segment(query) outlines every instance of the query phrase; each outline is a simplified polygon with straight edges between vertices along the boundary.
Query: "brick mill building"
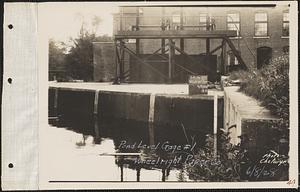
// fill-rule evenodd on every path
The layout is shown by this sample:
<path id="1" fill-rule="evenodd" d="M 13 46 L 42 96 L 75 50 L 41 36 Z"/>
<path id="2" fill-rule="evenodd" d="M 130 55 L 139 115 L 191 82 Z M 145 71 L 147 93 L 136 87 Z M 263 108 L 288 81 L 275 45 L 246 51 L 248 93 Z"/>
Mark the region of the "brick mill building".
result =
<path id="1" fill-rule="evenodd" d="M 259 5 L 211 6 L 146 6 L 142 7 L 124 6 L 119 8 L 119 13 L 114 14 L 113 25 L 113 33 L 115 42 L 111 43 L 94 42 L 94 81 L 109 81 L 116 77 L 121 81 L 159 83 L 186 83 L 189 75 L 207 74 L 210 81 L 217 81 L 223 75 L 233 70 L 241 68 L 247 69 L 260 68 L 273 58 L 289 53 L 289 8 L 288 3 L 284 3 Z"/>

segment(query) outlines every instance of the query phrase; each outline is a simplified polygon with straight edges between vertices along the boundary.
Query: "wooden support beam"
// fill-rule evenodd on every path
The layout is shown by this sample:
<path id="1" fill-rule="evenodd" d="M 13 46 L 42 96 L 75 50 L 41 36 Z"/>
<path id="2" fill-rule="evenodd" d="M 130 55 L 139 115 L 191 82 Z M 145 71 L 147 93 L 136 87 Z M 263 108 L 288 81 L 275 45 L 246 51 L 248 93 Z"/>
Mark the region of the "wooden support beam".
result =
<path id="1" fill-rule="evenodd" d="M 140 10 L 139 12 L 140 8 L 138 7 L 136 7 L 136 31 L 139 31 L 140 29 Z M 139 55 L 140 53 L 140 39 L 136 38 L 135 40 L 136 40 L 135 44 L 136 48 L 136 54 Z M 137 69 L 139 71 L 140 71 L 140 67 L 138 64 Z M 140 80 L 140 73 L 137 74 L 137 75 Z"/>
<path id="2" fill-rule="evenodd" d="M 149 56 L 148 56 L 144 59 L 146 60 L 154 56 L 154 55 L 158 55 L 157 54 L 161 49 L 162 51 L 162 47 L 158 49 Z"/>
<path id="3" fill-rule="evenodd" d="M 172 83 L 173 78 L 174 62 L 175 48 L 174 50 L 173 40 L 171 39 L 169 39 L 169 58 L 168 73 L 168 82 L 171 83 Z"/>
<path id="4" fill-rule="evenodd" d="M 139 16 L 140 17 L 139 11 L 139 7 L 136 7 L 136 31 L 139 31 L 140 20 Z M 137 38 L 136 41 L 136 54 L 139 55 L 140 53 L 140 39 Z"/>
<path id="5" fill-rule="evenodd" d="M 118 72 L 120 58 L 119 60 L 119 53 L 116 39 L 114 42 L 115 48 L 115 78 L 113 84 L 117 84 L 118 82 L 119 77 Z"/>
<path id="6" fill-rule="evenodd" d="M 223 47 L 223 44 L 221 44 L 221 45 L 217 47 L 211 51 L 210 50 L 209 55 L 211 55 Z"/>
<path id="7" fill-rule="evenodd" d="M 136 39 L 136 54 L 140 54 L 140 39 Z"/>
<path id="8" fill-rule="evenodd" d="M 209 55 L 210 53 L 210 38 L 206 38 L 206 55 Z"/>
<path id="9" fill-rule="evenodd" d="M 184 39 L 182 37 L 180 40 L 180 48 L 183 52 L 184 50 Z"/>
<path id="10" fill-rule="evenodd" d="M 162 30 L 166 29 L 165 28 L 164 24 L 165 26 L 165 7 L 162 7 L 162 23 L 161 21 Z M 161 49 L 162 47 L 161 52 L 163 54 L 165 54 L 166 50 L 165 49 L 165 40 L 163 37 L 161 40 Z"/>
<path id="11" fill-rule="evenodd" d="M 166 50 L 165 49 L 165 41 L 164 37 L 161 41 L 161 53 L 164 54 L 165 54 Z"/>
<path id="12" fill-rule="evenodd" d="M 190 70 L 185 67 L 181 66 L 183 65 L 177 64 L 175 61 L 174 64 L 179 67 L 183 70 L 193 75 L 197 75 L 197 74 Z M 166 60 L 161 60 L 161 62 L 168 62 L 169 57 L 165 57 L 167 56 L 156 54 L 155 52 L 152 54 L 157 55 L 162 58 Z M 146 57 L 144 60 L 151 58 L 153 55 L 149 55 L 151 56 Z M 169 49 L 165 50 L 168 51 L 168 50 Z M 152 61 L 147 61 L 150 62 Z"/>
<path id="13" fill-rule="evenodd" d="M 120 82 L 123 82 L 124 80 L 124 73 L 125 57 L 124 49 L 125 43 L 122 41 L 120 41 L 120 53 L 121 51 L 120 60 Z"/>
<path id="14" fill-rule="evenodd" d="M 152 66 L 148 63 L 144 61 L 136 55 L 137 54 L 124 45 L 124 51 L 125 51 L 129 54 L 133 56 L 138 62 L 139 64 L 143 64 L 149 68 L 163 77 L 163 78 L 168 79 L 168 77 Z"/>
<path id="15" fill-rule="evenodd" d="M 182 51 L 177 47 L 175 45 L 171 45 L 174 46 L 175 51 L 176 50 L 187 57 L 191 62 L 198 64 L 198 61 L 195 60 L 189 56 L 186 52 Z M 207 72 L 211 71 L 211 69 L 203 65 L 202 66 Z"/>
<path id="16" fill-rule="evenodd" d="M 236 31 L 228 30 L 219 30 L 209 31 L 189 30 L 164 30 L 166 31 L 160 30 L 144 30 L 140 31 L 117 31 L 117 33 L 113 36 L 117 39 L 137 39 L 135 38 L 144 39 L 164 39 L 162 38 L 169 39 L 176 39 L 185 38 L 193 39 L 202 38 L 221 39 L 224 37 L 236 37 Z"/>
<path id="17" fill-rule="evenodd" d="M 225 59 L 226 53 L 225 55 L 226 51 L 226 48 L 225 50 L 226 46 L 224 39 L 222 42 L 221 57 L 221 75 L 227 74 L 226 73 Z"/>
<path id="18" fill-rule="evenodd" d="M 247 65 L 246 65 L 241 57 L 240 52 L 236 49 L 234 45 L 228 37 L 224 37 L 224 39 L 227 43 L 235 56 L 240 64 L 242 65 L 242 69 L 246 69 L 246 70 L 248 69 Z"/>

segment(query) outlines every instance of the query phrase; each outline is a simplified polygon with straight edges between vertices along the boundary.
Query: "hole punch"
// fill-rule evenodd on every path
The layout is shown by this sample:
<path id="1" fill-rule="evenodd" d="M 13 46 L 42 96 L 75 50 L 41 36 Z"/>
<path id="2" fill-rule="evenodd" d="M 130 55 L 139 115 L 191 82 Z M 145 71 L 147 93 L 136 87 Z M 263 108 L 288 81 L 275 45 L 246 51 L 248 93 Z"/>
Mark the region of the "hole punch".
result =
<path id="1" fill-rule="evenodd" d="M 8 83 L 11 84 L 12 82 L 12 78 L 8 78 Z"/>
<path id="2" fill-rule="evenodd" d="M 13 25 L 11 24 L 9 24 L 8 27 L 9 29 L 13 29 Z"/>
<path id="3" fill-rule="evenodd" d="M 11 163 L 9 163 L 8 166 L 9 168 L 13 168 L 15 166 Z"/>

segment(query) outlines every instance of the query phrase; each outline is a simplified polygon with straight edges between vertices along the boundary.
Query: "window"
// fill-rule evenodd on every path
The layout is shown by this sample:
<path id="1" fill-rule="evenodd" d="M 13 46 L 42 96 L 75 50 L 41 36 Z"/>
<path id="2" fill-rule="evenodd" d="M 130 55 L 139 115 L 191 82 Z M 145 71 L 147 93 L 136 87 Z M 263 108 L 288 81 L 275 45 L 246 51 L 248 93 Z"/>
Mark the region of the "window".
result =
<path id="1" fill-rule="evenodd" d="M 227 16 L 227 30 L 233 30 L 237 31 L 237 36 L 241 35 L 240 34 L 240 17 L 239 13 L 228 13 Z"/>
<path id="2" fill-rule="evenodd" d="M 172 23 L 175 24 L 180 24 L 180 14 L 178 13 L 176 13 L 172 15 Z"/>
<path id="3" fill-rule="evenodd" d="M 268 22 L 267 13 L 256 13 L 255 16 L 255 36 L 267 36 L 268 34 Z"/>
<path id="4" fill-rule="evenodd" d="M 207 19 L 207 13 L 200 13 L 199 18 L 199 22 L 200 30 L 203 31 L 207 30 L 207 21 L 208 17 Z"/>
<path id="5" fill-rule="evenodd" d="M 289 12 L 283 12 L 283 22 L 282 35 L 285 36 L 289 36 Z"/>
<path id="6" fill-rule="evenodd" d="M 171 20 L 172 24 L 171 28 L 176 30 L 180 30 L 181 26 L 181 21 L 182 19 L 182 25 L 186 23 L 186 19 L 184 15 L 185 14 L 180 12 L 182 11 L 176 11 L 172 13 L 172 17 Z M 182 18 L 181 19 L 181 14 L 182 14 Z"/>

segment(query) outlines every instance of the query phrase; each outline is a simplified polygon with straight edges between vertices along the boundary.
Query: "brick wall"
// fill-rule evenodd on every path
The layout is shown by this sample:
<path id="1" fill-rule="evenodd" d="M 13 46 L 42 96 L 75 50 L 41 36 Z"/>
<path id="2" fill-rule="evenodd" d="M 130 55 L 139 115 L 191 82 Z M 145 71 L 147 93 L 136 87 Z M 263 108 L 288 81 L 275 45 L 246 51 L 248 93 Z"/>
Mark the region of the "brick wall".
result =
<path id="1" fill-rule="evenodd" d="M 216 30 L 226 30 L 227 26 L 227 13 L 236 12 L 240 14 L 241 38 L 232 40 L 235 45 L 241 52 L 242 57 L 246 64 L 256 66 L 257 64 L 257 48 L 266 46 L 272 48 L 272 56 L 277 57 L 283 54 L 283 47 L 289 45 L 289 39 L 282 37 L 283 11 L 288 11 L 288 3 L 281 3 L 283 4 L 278 4 L 274 7 L 183 7 L 182 9 L 184 17 L 184 25 L 188 25 L 182 30 L 200 30 L 196 27 L 192 27 L 189 25 L 199 25 L 199 13 L 206 13 L 215 19 Z M 161 30 L 161 23 L 163 12 L 162 7 L 141 7 L 140 30 Z M 266 12 L 268 16 L 268 36 L 264 38 L 254 38 L 255 12 Z M 185 44 L 184 48 L 187 53 L 192 54 L 197 54 L 205 52 L 205 40 L 195 39 L 184 39 Z M 123 30 L 128 30 L 130 25 L 136 25 L 136 19 L 133 19 L 137 9 L 130 7 L 121 7 L 123 17 L 122 21 Z M 153 52 L 161 46 L 161 40 L 140 40 L 141 49 L 141 53 L 146 54 Z M 180 7 L 164 7 L 165 17 L 171 19 L 171 14 L 180 12 Z M 114 22 L 114 34 L 120 29 L 119 14 L 115 14 L 114 20 L 119 22 Z M 222 42 L 219 40 L 211 40 L 211 50 L 218 46 Z M 228 65 L 228 56 L 226 56 L 226 62 Z M 230 51 L 229 46 L 225 50 Z M 126 17 L 130 15 L 130 19 Z M 179 39 L 178 41 L 177 45 L 179 46 Z M 220 54 L 219 50 L 216 54 Z"/>

